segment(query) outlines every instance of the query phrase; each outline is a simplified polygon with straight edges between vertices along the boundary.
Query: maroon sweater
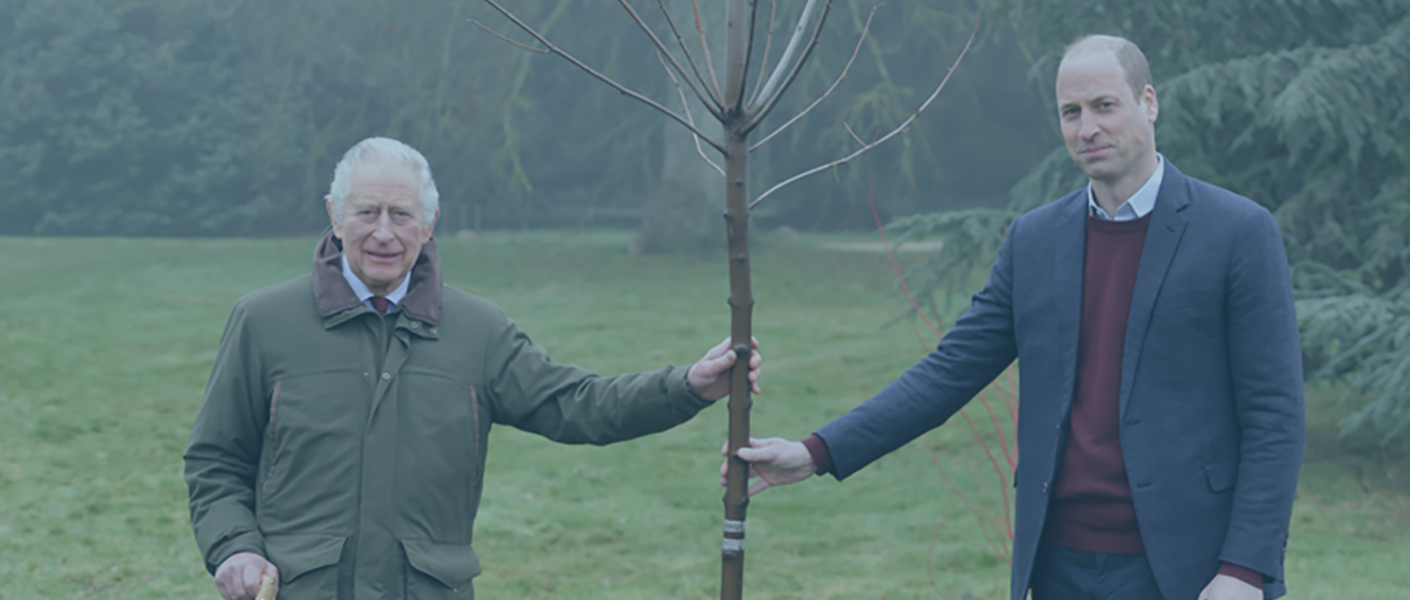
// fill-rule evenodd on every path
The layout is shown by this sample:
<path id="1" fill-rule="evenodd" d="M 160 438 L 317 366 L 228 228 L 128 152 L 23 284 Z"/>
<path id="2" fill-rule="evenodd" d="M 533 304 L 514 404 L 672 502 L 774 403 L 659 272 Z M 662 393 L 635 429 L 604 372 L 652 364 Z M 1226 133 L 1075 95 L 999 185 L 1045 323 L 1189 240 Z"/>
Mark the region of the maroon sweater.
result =
<path id="1" fill-rule="evenodd" d="M 1120 442 L 1120 399 L 1122 361 L 1126 329 L 1137 274 L 1150 215 L 1121 223 L 1089 217 L 1083 285 L 1083 305 L 1079 345 L 1077 388 L 1069 418 L 1070 427 L 1053 490 L 1044 539 L 1059 545 L 1092 552 L 1119 553 L 1144 553 Z M 1263 576 L 1246 568 L 1224 562 L 1218 573 L 1232 576 L 1261 589 Z"/>
<path id="2" fill-rule="evenodd" d="M 1070 413 L 1070 427 L 1053 490 L 1044 538 L 1055 544 L 1084 551 L 1112 553 L 1143 553 L 1144 549 L 1138 528 L 1120 442 L 1119 407 L 1122 362 L 1127 320 L 1150 215 L 1123 223 L 1088 217 L 1081 325 L 1077 367 L 1077 386 Z"/>

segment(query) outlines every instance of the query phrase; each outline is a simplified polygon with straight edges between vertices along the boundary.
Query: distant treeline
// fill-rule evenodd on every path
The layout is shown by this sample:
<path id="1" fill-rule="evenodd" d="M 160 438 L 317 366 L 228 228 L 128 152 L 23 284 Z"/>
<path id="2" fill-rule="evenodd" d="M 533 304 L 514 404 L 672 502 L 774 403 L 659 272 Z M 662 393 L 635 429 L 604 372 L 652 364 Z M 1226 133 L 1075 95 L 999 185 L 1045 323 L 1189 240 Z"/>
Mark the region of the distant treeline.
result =
<path id="1" fill-rule="evenodd" d="M 451 228 L 613 223 L 628 225 L 660 183 L 663 119 L 558 60 L 511 47 L 468 22 L 473 17 L 508 35 L 516 31 L 481 2 L 466 0 L 47 0 L 0 0 L 0 233 L 60 235 L 279 235 L 317 230 L 326 219 L 320 202 L 335 162 L 345 148 L 371 134 L 397 137 L 421 149 L 434 165 L 444 204 L 442 225 Z M 788 190 L 759 217 L 806 230 L 868 227 L 866 172 L 874 169 L 883 211 L 903 213 L 1006 203 L 1008 188 L 1058 142 L 1042 84 L 1027 77 L 1032 53 L 1001 25 L 985 26 L 983 37 L 938 102 L 904 138 L 871 154 L 866 160 Z M 907 2 L 882 6 L 848 80 L 808 118 L 756 154 L 753 182 L 763 186 L 856 147 L 843 122 L 862 135 L 898 124 L 941 79 L 974 23 L 975 8 L 957 3 Z M 615 3 L 574 0 L 523 0 L 508 3 L 519 15 L 602 71 L 676 109 L 679 101 L 647 41 Z M 835 80 L 857 40 L 871 0 L 837 0 L 816 57 L 771 121 L 776 127 Z M 802 3 L 778 2 L 774 60 Z M 654 2 L 636 2 L 662 37 L 670 32 Z M 689 2 L 675 0 L 676 20 L 694 36 Z"/>

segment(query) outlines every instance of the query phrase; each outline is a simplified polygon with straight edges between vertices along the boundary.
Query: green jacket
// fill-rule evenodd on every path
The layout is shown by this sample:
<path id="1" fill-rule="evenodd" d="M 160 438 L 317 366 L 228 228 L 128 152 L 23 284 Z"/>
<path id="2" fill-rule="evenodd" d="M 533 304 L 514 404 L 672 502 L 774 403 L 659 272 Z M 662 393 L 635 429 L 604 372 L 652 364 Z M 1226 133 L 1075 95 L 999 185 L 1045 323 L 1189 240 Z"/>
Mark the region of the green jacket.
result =
<path id="1" fill-rule="evenodd" d="M 605 444 L 661 431 L 688 420 L 709 403 L 689 390 L 683 369 L 674 368 L 602 378 L 580 367 L 555 363 L 493 303 L 442 284 L 434 240 L 427 242 L 414 267 L 407 297 L 384 317 L 360 303 L 341 275 L 341 246 L 329 232 L 318 245 L 313 274 L 249 293 L 236 304 L 225 330 L 184 460 L 194 534 L 211 573 L 230 555 L 247 551 L 264 555 L 281 570 L 281 598 L 296 600 L 343 599 L 374 600 L 471 599 L 480 566 L 472 548 L 473 525 L 482 489 L 487 434 L 493 423 L 507 424 L 560 442 Z"/>

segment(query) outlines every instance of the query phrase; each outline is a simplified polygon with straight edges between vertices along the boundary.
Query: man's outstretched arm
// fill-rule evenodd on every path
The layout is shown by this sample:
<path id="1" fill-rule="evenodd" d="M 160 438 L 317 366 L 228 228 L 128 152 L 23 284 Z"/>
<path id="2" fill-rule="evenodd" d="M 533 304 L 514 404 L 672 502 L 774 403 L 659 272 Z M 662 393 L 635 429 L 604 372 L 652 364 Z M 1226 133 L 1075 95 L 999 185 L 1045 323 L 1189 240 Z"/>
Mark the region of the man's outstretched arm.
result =
<path id="1" fill-rule="evenodd" d="M 603 377 L 579 366 L 554 362 L 543 347 L 537 345 L 496 307 L 494 316 L 499 322 L 487 342 L 486 379 L 480 398 L 490 404 L 495 423 L 510 425 L 564 443 L 608 444 L 662 431 L 684 422 L 729 392 L 728 375 L 737 359 L 729 340 L 717 344 L 688 368 L 669 366 L 657 370 Z M 749 378 L 757 392 L 762 360 L 758 352 L 751 353 Z"/>
<path id="2" fill-rule="evenodd" d="M 1011 225 L 984 288 L 974 295 L 970 309 L 958 319 L 954 328 L 941 339 L 936 349 L 871 399 L 801 441 L 792 442 L 778 438 L 751 440 L 751 447 L 739 450 L 740 458 L 751 463 L 751 477 L 759 477 L 750 489 L 750 495 L 773 486 L 797 482 L 814 473 L 832 472 L 839 480 L 944 422 L 987 385 L 1017 356 L 1017 346 L 1014 334 L 1012 303 L 1014 241 L 1021 219 Z"/>

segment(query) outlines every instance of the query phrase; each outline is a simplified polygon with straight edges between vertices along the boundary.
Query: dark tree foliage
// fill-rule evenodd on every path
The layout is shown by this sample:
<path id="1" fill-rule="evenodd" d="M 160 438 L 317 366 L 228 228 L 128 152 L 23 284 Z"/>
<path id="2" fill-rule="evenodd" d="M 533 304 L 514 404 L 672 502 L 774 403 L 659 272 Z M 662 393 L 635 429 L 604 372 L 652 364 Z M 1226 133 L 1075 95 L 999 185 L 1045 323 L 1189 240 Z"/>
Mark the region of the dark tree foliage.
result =
<path id="1" fill-rule="evenodd" d="M 1410 0 L 1288 0 L 1246 3 L 1217 1 L 1052 3 L 1023 0 L 990 0 L 989 9 L 1047 47 L 1031 72 L 1050 87 L 1063 46 L 1082 33 L 1109 33 L 1125 36 L 1142 46 L 1150 61 L 1161 105 L 1156 137 L 1163 153 L 1186 172 L 1243 194 L 1275 211 L 1293 267 L 1308 379 L 1344 381 L 1362 409 L 1344 422 L 1344 433 L 1376 431 L 1384 445 L 1410 439 L 1410 206 L 1410 72 Z M 911 273 L 931 286 L 945 285 L 982 257 L 992 257 L 1005 225 L 1016 215 L 1086 183 L 1059 146 L 1011 191 L 1010 208 L 967 215 L 929 215 L 895 223 L 904 240 L 939 234 L 951 241 L 941 255 Z"/>
<path id="2" fill-rule="evenodd" d="M 662 187 L 664 122 L 571 68 L 507 45 L 467 22 L 470 17 L 496 23 L 482 3 L 453 0 L 48 0 L 0 0 L 0 160 L 0 234 L 91 235 L 280 235 L 316 231 L 326 220 L 319 201 L 340 151 L 368 135 L 396 136 L 424 151 L 435 167 L 443 198 L 441 233 L 468 227 L 603 222 L 626 225 Z M 890 212 L 901 213 L 1002 203 L 1005 190 L 1055 141 L 1024 74 L 1024 49 L 1006 29 L 990 27 L 937 104 L 900 141 L 867 158 L 866 167 L 886 166 L 877 184 Z M 818 155 L 856 148 L 844 122 L 862 137 L 900 122 L 953 60 L 974 22 L 973 5 L 906 2 L 881 6 L 866 44 L 836 94 L 755 156 L 757 181 L 773 181 L 811 166 Z M 619 81 L 674 107 L 676 98 L 646 40 L 614 4 L 573 0 L 515 0 L 511 7 L 571 51 Z M 781 193 L 759 217 L 765 226 L 863 229 L 869 221 L 864 169 L 849 166 Z M 851 53 L 872 0 L 838 0 L 831 22 L 798 87 L 762 128 L 778 126 L 833 81 Z M 777 59 L 802 3 L 779 0 L 773 60 Z M 638 10 L 659 33 L 667 31 L 655 0 L 633 0 Z M 679 18 L 689 2 L 671 0 Z"/>
<path id="3" fill-rule="evenodd" d="M 573 97 L 562 113 L 580 115 L 599 109 L 612 95 L 591 90 L 569 95 L 561 81 L 534 75 L 529 59 L 469 26 L 467 3 L 424 0 L 398 2 L 310 0 L 306 2 L 183 0 L 0 0 L 0 156 L 8 166 L 0 171 L 0 234 L 167 235 L 273 235 L 316 231 L 327 221 L 320 202 L 334 163 L 346 147 L 371 134 L 398 137 L 423 150 L 435 166 L 442 193 L 442 222 L 455 231 L 479 217 L 511 212 L 538 185 L 582 178 L 581 164 L 618 160 L 625 150 L 586 143 L 550 145 L 537 159 L 545 167 L 531 175 L 524 149 L 536 137 L 578 134 L 566 125 L 591 119 L 533 122 L 539 98 Z M 525 0 L 522 10 L 552 24 L 566 20 L 572 2 Z"/>
<path id="4" fill-rule="evenodd" d="M 407 87 L 437 84 L 401 76 L 395 65 L 381 64 L 366 55 L 364 49 L 394 44 L 417 32 L 361 31 L 351 26 L 362 16 L 364 28 L 388 28 L 386 19 L 326 3 L 82 0 L 4 1 L 0 9 L 0 155 L 10 167 L 0 171 L 0 233 L 143 235 L 273 234 L 309 231 L 321 218 L 320 198 L 334 154 L 369 133 L 412 129 L 412 139 L 432 125 L 403 126 Z M 450 95 L 417 94 L 417 109 Z"/>

